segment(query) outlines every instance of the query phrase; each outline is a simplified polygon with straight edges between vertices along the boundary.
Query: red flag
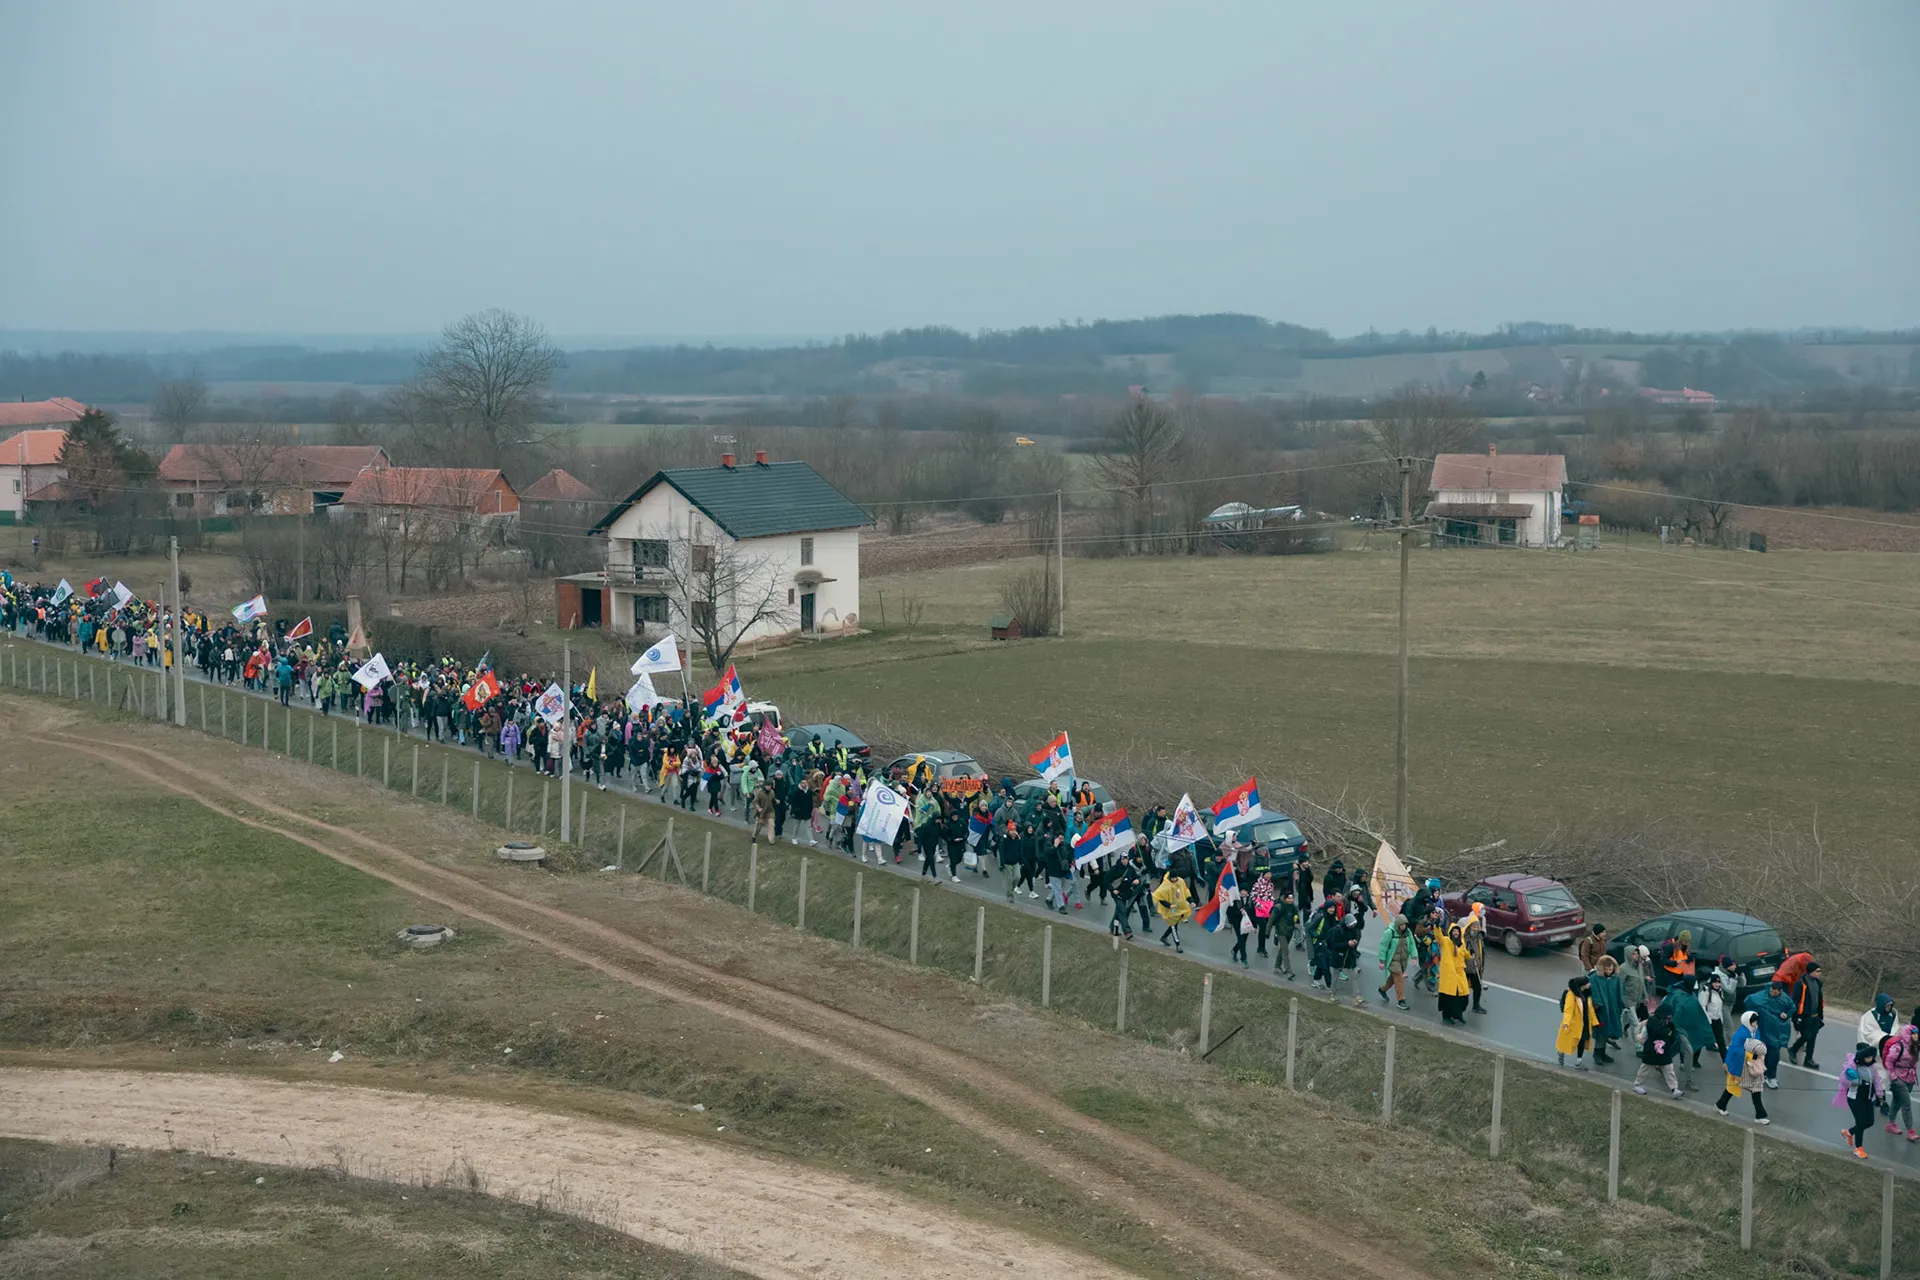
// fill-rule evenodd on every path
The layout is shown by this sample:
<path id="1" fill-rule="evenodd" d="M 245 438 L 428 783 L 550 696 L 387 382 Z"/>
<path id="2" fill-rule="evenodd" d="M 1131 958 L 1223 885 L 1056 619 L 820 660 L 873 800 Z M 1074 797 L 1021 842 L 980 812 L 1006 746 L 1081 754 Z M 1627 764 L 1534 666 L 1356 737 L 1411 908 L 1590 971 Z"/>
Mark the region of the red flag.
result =
<path id="1" fill-rule="evenodd" d="M 501 687 L 491 670 L 481 673 L 469 688 L 462 700 L 470 711 L 477 712 L 500 692 Z"/>
<path id="2" fill-rule="evenodd" d="M 311 635 L 313 630 L 310 616 L 305 618 L 287 633 L 287 638 L 294 641 Z"/>

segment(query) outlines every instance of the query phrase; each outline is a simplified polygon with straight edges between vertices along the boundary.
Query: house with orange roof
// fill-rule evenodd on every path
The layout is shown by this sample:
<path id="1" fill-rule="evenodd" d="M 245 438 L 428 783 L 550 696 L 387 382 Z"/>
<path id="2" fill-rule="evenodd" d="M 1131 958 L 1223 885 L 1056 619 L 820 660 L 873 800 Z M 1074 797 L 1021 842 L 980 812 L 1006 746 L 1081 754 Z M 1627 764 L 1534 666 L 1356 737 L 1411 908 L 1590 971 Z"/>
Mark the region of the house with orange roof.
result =
<path id="1" fill-rule="evenodd" d="M 65 480 L 67 474 L 59 459 L 67 438 L 67 429 L 63 426 L 22 430 L 0 441 L 0 525 L 25 521 L 28 499 Z"/>
<path id="2" fill-rule="evenodd" d="M 159 464 L 156 475 L 161 486 L 168 491 L 170 507 L 177 512 L 206 516 L 250 513 L 305 515 L 340 502 L 356 478 L 366 470 L 391 466 L 389 457 L 380 446 L 297 445 L 281 440 L 236 440 L 213 443 L 178 444 L 172 447 Z"/>

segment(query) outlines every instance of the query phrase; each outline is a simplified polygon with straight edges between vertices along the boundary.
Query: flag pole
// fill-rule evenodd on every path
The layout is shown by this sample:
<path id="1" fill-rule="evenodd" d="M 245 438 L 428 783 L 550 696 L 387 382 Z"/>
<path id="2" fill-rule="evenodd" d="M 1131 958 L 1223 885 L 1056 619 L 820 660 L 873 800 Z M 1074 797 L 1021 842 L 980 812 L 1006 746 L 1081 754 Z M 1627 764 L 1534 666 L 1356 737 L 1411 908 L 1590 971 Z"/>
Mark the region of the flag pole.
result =
<path id="1" fill-rule="evenodd" d="M 570 642 L 566 640 L 563 644 L 563 718 L 561 724 L 563 739 L 561 782 L 560 840 L 562 844 L 570 843 L 570 761 L 573 738 L 571 729 Z"/>
<path id="2" fill-rule="evenodd" d="M 1410 651 L 1408 617 L 1408 590 L 1411 539 L 1413 531 L 1410 508 L 1410 482 L 1412 459 L 1403 455 L 1399 460 L 1401 491 L 1399 541 L 1398 630 L 1397 729 L 1396 791 L 1396 853 L 1404 860 L 1410 856 L 1409 841 L 1408 784 L 1409 768 L 1409 681 Z"/>

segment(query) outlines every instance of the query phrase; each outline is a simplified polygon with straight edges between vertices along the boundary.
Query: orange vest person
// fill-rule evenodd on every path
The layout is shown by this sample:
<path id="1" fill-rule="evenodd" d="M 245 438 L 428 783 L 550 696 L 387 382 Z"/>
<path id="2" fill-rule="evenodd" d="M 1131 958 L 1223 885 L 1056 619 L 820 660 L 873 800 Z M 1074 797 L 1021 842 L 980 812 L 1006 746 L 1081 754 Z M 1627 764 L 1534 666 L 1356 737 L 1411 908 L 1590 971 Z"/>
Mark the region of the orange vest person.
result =
<path id="1" fill-rule="evenodd" d="M 1690 954 L 1691 931 L 1682 929 L 1663 950 L 1662 966 L 1669 978 L 1669 986 L 1695 974 L 1695 964 Z"/>

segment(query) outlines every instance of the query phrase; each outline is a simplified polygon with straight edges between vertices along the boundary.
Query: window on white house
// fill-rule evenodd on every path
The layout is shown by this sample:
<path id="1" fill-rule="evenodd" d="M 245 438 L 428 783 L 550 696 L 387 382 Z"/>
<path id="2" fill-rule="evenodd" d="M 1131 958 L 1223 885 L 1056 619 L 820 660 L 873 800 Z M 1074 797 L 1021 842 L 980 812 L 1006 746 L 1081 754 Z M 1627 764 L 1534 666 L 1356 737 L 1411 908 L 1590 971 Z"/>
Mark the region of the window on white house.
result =
<path id="1" fill-rule="evenodd" d="M 805 566 L 810 566 L 814 564 L 814 539 L 810 537 L 802 537 L 800 541 L 800 565 Z"/>
<path id="2" fill-rule="evenodd" d="M 669 601 L 667 597 L 656 595 L 637 595 L 633 598 L 634 620 L 636 624 L 653 623 L 666 624 L 669 620 Z"/>
<path id="3" fill-rule="evenodd" d="M 711 630 L 714 625 L 715 610 L 713 602 L 705 600 L 696 600 L 692 602 L 691 612 L 694 628 L 702 630 Z"/>
<path id="4" fill-rule="evenodd" d="M 708 544 L 695 544 L 692 549 L 692 568 L 695 573 L 712 573 L 714 568 L 715 548 Z"/>
<path id="5" fill-rule="evenodd" d="M 632 561 L 635 568 L 648 567 L 664 568 L 668 563 L 668 543 L 664 540 L 641 539 L 632 541 Z"/>

